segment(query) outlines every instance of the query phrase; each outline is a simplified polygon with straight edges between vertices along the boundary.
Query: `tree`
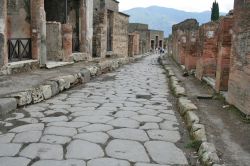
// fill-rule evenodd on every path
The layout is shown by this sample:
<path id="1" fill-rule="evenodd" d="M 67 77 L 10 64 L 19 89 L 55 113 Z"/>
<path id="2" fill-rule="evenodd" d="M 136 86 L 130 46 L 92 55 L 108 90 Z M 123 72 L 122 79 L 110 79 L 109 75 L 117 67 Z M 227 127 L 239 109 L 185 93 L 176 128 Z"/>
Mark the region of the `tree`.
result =
<path id="1" fill-rule="evenodd" d="M 211 21 L 217 21 L 219 18 L 219 5 L 217 1 L 216 3 L 216 0 L 215 1 L 214 3 L 213 1 L 211 16 Z"/>

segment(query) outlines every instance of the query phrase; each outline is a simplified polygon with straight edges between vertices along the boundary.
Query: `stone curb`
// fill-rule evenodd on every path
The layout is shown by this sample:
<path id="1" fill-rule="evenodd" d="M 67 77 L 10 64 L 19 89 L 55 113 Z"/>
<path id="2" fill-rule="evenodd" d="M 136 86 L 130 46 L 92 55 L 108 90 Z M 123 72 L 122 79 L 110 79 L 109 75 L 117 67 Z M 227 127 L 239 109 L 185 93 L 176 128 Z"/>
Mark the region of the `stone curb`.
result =
<path id="1" fill-rule="evenodd" d="M 113 71 L 126 64 L 140 60 L 151 54 L 145 53 L 147 54 L 139 55 L 140 56 L 121 58 L 112 60 L 108 60 L 104 62 L 99 63 L 95 65 L 88 66 L 82 69 L 78 73 L 74 73 L 69 75 L 61 76 L 51 79 L 47 80 L 43 83 L 35 87 L 18 92 L 12 93 L 8 95 L 3 98 L 0 98 L 0 114 L 6 114 L 20 107 L 32 104 L 35 104 L 51 98 L 64 91 L 76 86 L 76 85 L 89 82 L 93 78 L 102 74 L 109 71 Z"/>
<path id="2" fill-rule="evenodd" d="M 184 87 L 180 84 L 180 82 L 175 75 L 171 67 L 167 66 L 166 66 L 162 63 L 163 57 L 159 57 L 159 62 L 163 67 L 166 72 L 169 79 L 170 87 L 174 94 L 178 99 L 177 105 L 181 116 L 182 116 L 186 123 L 191 137 L 196 141 L 200 141 L 201 143 L 198 153 L 200 160 L 203 164 L 203 165 L 210 166 L 220 166 L 220 160 L 216 152 L 216 148 L 215 148 L 214 144 L 210 143 L 207 142 L 205 127 L 204 125 L 200 123 L 199 117 L 195 114 L 195 111 L 199 111 L 196 105 L 190 100 L 186 97 L 186 91 Z"/>

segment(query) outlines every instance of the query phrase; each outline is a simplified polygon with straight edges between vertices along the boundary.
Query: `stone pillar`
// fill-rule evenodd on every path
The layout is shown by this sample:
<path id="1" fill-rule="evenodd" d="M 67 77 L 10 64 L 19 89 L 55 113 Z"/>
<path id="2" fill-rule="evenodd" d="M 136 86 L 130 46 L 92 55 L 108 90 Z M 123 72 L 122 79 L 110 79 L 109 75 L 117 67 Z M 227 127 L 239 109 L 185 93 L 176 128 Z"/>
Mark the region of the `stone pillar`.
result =
<path id="1" fill-rule="evenodd" d="M 228 87 L 228 83 L 230 66 L 231 45 L 231 40 L 232 36 L 231 34 L 233 22 L 233 16 L 228 16 L 221 19 L 220 22 L 218 30 L 218 50 L 217 61 L 216 80 L 216 84 L 215 88 L 217 92 L 222 91 L 227 91 Z"/>
<path id="2" fill-rule="evenodd" d="M 87 48 L 86 47 L 86 38 L 87 28 L 87 24 L 86 20 L 87 22 L 86 11 L 86 2 L 85 0 L 81 0 L 80 5 L 80 19 L 79 17 L 80 21 L 80 51 L 82 52 L 86 52 Z"/>
<path id="3" fill-rule="evenodd" d="M 72 54 L 72 36 L 73 32 L 72 25 L 70 24 L 63 24 L 62 27 L 63 42 L 64 58 L 63 57 L 64 61 L 69 61 Z"/>
<path id="4" fill-rule="evenodd" d="M 47 55 L 46 40 L 46 17 L 45 12 L 43 8 L 40 8 L 40 20 L 41 18 L 40 25 L 40 31 L 41 41 L 40 56 L 40 65 L 41 67 L 45 67 L 46 65 L 47 59 Z"/>
<path id="5" fill-rule="evenodd" d="M 6 35 L 7 31 L 6 27 L 7 23 L 6 25 L 7 17 L 7 0 L 0 0 L 0 67 L 3 66 L 3 65 L 8 63 L 7 42 L 7 33 Z"/>
<path id="6" fill-rule="evenodd" d="M 44 0 L 31 0 L 31 19 L 32 37 L 32 58 L 35 59 L 40 60 L 41 52 L 41 39 L 42 35 L 44 38 L 44 34 L 41 34 L 41 25 L 43 25 L 43 22 L 46 20 L 44 8 Z"/>
<path id="7" fill-rule="evenodd" d="M 250 115 L 250 88 L 249 84 L 250 80 L 250 28 L 249 30 L 250 24 L 250 0 L 235 0 L 234 7 L 234 19 L 232 45 L 230 73 L 229 79 L 228 90 L 228 95 L 227 100 L 229 103 L 234 105 L 243 112 L 248 115 Z"/>

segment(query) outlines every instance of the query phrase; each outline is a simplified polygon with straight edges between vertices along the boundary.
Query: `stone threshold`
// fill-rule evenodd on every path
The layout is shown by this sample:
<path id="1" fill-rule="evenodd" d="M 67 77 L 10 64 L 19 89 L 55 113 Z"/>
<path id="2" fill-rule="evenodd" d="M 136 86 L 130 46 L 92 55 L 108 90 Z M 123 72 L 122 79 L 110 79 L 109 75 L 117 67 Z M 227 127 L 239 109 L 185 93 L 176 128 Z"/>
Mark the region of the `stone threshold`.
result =
<path id="1" fill-rule="evenodd" d="M 34 69 L 39 68 L 39 64 L 38 60 L 26 60 L 22 61 L 14 62 L 9 63 L 1 68 L 0 71 L 0 76 L 5 75 L 9 75 L 25 71 L 30 71 Z"/>
<path id="2" fill-rule="evenodd" d="M 51 69 L 64 66 L 74 64 L 74 62 L 60 62 L 52 61 L 48 61 L 46 64 L 46 68 L 49 69 Z"/>
<path id="3" fill-rule="evenodd" d="M 4 96 L 0 99 L 0 115 L 7 114 L 15 110 L 19 107 L 23 107 L 24 106 L 38 103 L 51 98 L 66 90 L 67 90 L 80 84 L 83 84 L 88 82 L 93 78 L 109 71 L 113 71 L 124 65 L 140 60 L 151 54 L 147 54 L 131 57 L 120 58 L 116 59 L 106 60 L 105 63 L 101 62 L 101 63 L 94 64 L 87 66 L 79 71 L 68 75 L 56 77 L 56 78 L 45 80 L 41 84 L 19 92 L 15 92 Z"/>

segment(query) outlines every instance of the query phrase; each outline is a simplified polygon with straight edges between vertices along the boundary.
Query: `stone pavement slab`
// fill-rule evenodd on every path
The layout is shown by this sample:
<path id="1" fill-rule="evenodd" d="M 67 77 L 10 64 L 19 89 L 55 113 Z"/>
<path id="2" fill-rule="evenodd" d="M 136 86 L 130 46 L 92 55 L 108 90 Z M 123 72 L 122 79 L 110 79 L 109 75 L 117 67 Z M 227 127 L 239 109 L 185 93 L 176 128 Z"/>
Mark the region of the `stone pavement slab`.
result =
<path id="1" fill-rule="evenodd" d="M 28 166 L 28 164 L 29 164 L 31 160 L 26 158 L 20 157 L 0 157 L 0 162 L 1 166 Z"/>

